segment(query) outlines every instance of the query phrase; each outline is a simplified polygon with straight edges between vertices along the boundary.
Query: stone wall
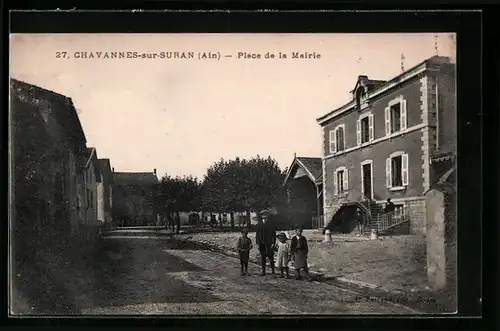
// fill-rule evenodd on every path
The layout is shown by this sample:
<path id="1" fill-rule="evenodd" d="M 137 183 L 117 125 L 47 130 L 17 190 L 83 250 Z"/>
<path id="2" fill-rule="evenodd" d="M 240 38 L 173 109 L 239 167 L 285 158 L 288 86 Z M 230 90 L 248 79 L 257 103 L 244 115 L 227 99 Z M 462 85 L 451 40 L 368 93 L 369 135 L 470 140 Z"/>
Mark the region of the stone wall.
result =
<path id="1" fill-rule="evenodd" d="M 455 193 L 445 192 L 436 189 L 432 189 L 426 193 L 427 207 L 427 217 L 428 221 L 427 228 L 427 269 L 429 285 L 434 289 L 438 290 L 447 289 L 451 291 L 456 291 L 456 253 L 456 236 Z"/>
<path id="2" fill-rule="evenodd" d="M 415 235 L 426 235 L 426 201 L 423 199 L 420 200 L 408 201 L 405 204 L 406 214 L 409 219 L 409 225 L 410 229 L 409 230 L 410 234 Z"/>

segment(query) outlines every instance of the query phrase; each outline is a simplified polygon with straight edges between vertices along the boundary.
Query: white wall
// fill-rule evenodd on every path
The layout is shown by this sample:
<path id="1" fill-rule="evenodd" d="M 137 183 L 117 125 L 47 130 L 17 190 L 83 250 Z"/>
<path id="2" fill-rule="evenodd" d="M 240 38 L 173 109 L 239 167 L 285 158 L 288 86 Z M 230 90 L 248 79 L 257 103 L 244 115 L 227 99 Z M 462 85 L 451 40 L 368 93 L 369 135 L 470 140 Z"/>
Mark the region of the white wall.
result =
<path id="1" fill-rule="evenodd" d="M 104 186 L 102 182 L 98 182 L 100 183 L 97 183 L 97 220 L 101 222 L 102 224 L 105 220 L 105 210 L 104 205 L 105 201 L 104 196 Z"/>

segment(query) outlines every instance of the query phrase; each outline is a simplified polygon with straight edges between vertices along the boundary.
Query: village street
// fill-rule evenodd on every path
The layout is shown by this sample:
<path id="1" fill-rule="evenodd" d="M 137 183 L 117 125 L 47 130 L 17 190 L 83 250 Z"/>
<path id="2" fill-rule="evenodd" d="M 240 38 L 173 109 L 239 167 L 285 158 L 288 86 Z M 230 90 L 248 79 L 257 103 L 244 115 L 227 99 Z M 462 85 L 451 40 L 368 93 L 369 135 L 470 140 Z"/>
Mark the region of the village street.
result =
<path id="1" fill-rule="evenodd" d="M 359 292 L 316 281 L 309 282 L 292 279 L 275 278 L 269 275 L 264 277 L 258 275 L 259 267 L 252 263 L 249 267 L 250 276 L 240 276 L 239 260 L 222 254 L 172 245 L 172 239 L 162 238 L 148 238 L 144 236 L 116 239 L 106 239 L 116 248 L 102 253 L 108 255 L 106 270 L 111 270 L 111 274 L 101 276 L 99 288 L 80 295 L 80 313 L 96 315 L 107 314 L 115 315 L 144 314 L 328 314 L 411 314 L 416 312 L 404 306 L 375 300 Z"/>

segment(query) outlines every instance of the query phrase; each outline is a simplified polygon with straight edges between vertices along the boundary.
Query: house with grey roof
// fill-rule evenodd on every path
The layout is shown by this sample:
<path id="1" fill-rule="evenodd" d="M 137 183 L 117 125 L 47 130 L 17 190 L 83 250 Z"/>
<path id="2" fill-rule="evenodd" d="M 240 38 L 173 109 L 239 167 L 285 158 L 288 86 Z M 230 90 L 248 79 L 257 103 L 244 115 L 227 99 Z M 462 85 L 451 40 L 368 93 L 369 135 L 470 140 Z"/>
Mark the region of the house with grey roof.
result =
<path id="1" fill-rule="evenodd" d="M 318 228 L 322 227 L 320 214 L 322 214 L 323 206 L 323 197 L 322 199 L 323 190 L 322 159 L 319 157 L 295 157 L 286 174 L 284 182 L 287 188 L 289 202 L 289 206 L 294 219 L 293 222 L 301 225 L 305 228 Z"/>

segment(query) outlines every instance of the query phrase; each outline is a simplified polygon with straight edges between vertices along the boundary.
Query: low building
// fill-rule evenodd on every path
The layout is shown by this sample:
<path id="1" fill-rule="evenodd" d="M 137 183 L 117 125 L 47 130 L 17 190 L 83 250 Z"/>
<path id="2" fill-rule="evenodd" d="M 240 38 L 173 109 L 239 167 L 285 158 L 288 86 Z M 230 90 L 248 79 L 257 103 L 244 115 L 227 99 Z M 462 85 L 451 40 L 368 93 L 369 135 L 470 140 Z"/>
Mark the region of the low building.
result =
<path id="1" fill-rule="evenodd" d="M 13 207 L 11 217 L 13 228 L 18 234 L 23 233 L 23 240 L 34 240 L 46 235 L 50 242 L 57 242 L 78 232 L 77 161 L 77 155 L 86 145 L 86 139 L 74 105 L 70 97 L 30 84 L 11 78 L 10 102 L 11 126 L 10 152 L 13 189 L 11 196 Z"/>
<path id="2" fill-rule="evenodd" d="M 322 217 L 320 217 L 323 213 L 323 206 L 322 159 L 317 157 L 295 157 L 287 172 L 284 183 L 287 188 L 289 212 L 287 216 L 294 225 L 300 225 L 304 228 L 319 228 L 323 227 Z"/>
<path id="3" fill-rule="evenodd" d="M 153 172 L 114 172 L 113 168 L 113 189 L 112 193 L 113 205 L 113 218 L 116 224 L 122 226 L 134 226 L 157 225 L 156 191 L 158 183 L 158 179 L 155 168 Z"/>
<path id="4" fill-rule="evenodd" d="M 324 137 L 323 152 L 323 204 L 325 223 L 333 227 L 344 221 L 355 207 L 360 207 L 372 222 L 380 212 L 381 205 L 390 197 L 396 205 L 398 215 L 405 216 L 398 219 L 408 225 L 408 231 L 415 234 L 425 234 L 425 193 L 446 169 L 448 165 L 436 166 L 433 161 L 438 154 L 454 155 L 456 148 L 455 64 L 445 57 L 434 56 L 388 81 L 372 80 L 365 76 L 359 76 L 352 92 L 352 100 L 346 104 L 317 119 L 322 128 Z M 343 232 L 354 230 L 355 224 L 347 223 L 340 227 Z M 382 230 L 388 230 L 385 222 Z M 400 225 L 392 222 L 391 227 Z"/>

